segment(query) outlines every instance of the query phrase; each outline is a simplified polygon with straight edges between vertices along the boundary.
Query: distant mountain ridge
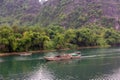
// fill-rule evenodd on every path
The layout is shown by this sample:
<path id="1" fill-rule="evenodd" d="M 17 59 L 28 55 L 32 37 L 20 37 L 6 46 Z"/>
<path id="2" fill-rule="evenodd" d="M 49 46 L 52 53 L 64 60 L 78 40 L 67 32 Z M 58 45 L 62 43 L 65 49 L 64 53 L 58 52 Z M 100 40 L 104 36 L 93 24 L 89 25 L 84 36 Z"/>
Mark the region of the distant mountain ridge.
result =
<path id="1" fill-rule="evenodd" d="M 39 25 L 45 27 L 52 24 L 56 24 L 62 26 L 66 28 L 68 27 L 72 27 L 77 28 L 87 24 L 94 23 L 107 27 L 113 27 L 116 29 L 120 29 L 120 0 L 49 0 L 45 2 L 42 4 L 40 4 L 39 0 L 0 0 L 0 7 L 1 5 L 0 12 L 0 24 L 5 24 L 7 23 L 11 25 L 16 25 L 14 24 L 23 25 L 29 25 L 27 26 L 34 25 Z"/>

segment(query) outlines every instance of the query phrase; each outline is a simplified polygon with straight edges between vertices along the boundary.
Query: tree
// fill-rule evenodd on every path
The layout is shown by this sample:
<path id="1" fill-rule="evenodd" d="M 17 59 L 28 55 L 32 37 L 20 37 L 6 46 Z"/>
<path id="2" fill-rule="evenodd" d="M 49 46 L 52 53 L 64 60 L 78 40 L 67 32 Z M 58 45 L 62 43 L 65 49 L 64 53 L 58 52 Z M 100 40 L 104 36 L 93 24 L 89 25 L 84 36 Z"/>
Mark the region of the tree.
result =
<path id="1" fill-rule="evenodd" d="M 63 27 L 54 25 L 50 25 L 46 30 L 47 35 L 51 38 L 49 39 L 53 39 L 54 37 L 54 35 L 55 37 L 57 33 L 64 33 L 64 31 Z"/>
<path id="2" fill-rule="evenodd" d="M 53 40 L 54 41 L 54 45 L 56 49 L 61 49 L 65 47 L 65 42 L 64 35 L 59 33 L 57 33 Z"/>
<path id="3" fill-rule="evenodd" d="M 30 47 L 32 43 L 31 44 L 32 40 L 31 42 L 31 37 L 33 36 L 33 32 L 31 31 L 27 31 L 23 33 L 22 42 L 23 40 L 24 46 L 22 47 L 25 47 L 25 51 L 29 51 L 28 50 Z"/>
<path id="4" fill-rule="evenodd" d="M 112 28 L 110 29 L 106 29 L 105 36 L 105 38 L 108 44 L 113 45 L 119 43 L 120 43 L 120 35 L 118 31 L 116 31 Z"/>
<path id="5" fill-rule="evenodd" d="M 75 43 L 76 39 L 75 41 L 76 33 L 74 29 L 67 29 L 69 30 L 65 31 L 64 37 L 65 41 L 65 45 L 70 48 L 74 48 L 76 44 Z"/>
<path id="6" fill-rule="evenodd" d="M 0 33 L 0 44 L 5 46 L 5 50 L 6 49 L 5 51 L 7 51 L 11 52 L 16 50 L 17 46 L 17 44 L 13 31 L 10 27 L 1 27 L 0 30 L 1 30 Z"/>

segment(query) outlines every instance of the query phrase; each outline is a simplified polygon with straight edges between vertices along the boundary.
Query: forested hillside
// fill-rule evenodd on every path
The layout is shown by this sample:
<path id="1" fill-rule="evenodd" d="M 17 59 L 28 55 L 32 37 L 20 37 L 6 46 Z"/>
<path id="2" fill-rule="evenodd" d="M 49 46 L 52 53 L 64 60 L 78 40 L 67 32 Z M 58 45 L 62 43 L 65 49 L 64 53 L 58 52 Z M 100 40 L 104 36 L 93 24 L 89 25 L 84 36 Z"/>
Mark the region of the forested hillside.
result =
<path id="1" fill-rule="evenodd" d="M 120 1 L 118 0 L 108 0 L 110 1 L 106 0 L 50 0 L 45 4 L 44 5 L 44 6 L 40 15 L 39 19 L 41 23 L 42 24 L 46 26 L 47 25 L 52 23 L 55 24 L 59 24 L 65 27 L 72 27 L 77 28 L 90 23 L 96 23 L 105 27 L 116 27 L 114 28 L 119 29 L 119 21 L 120 13 L 119 15 L 120 11 L 120 4 L 119 6 Z"/>
<path id="2" fill-rule="evenodd" d="M 14 25 L 29 26 L 38 25 L 44 27 L 48 26 L 52 24 L 63 26 L 63 27 L 68 28 L 68 27 L 77 28 L 82 26 L 87 25 L 90 23 L 96 23 L 105 27 L 113 27 L 116 29 L 120 29 L 120 19 L 119 21 L 120 13 L 120 4 L 119 6 L 120 0 L 49 0 L 45 2 L 40 3 L 39 0 L 0 0 L 0 23 L 1 25 L 5 24 Z M 45 0 L 41 0 L 43 1 Z"/>
<path id="3" fill-rule="evenodd" d="M 40 8 L 40 4 L 38 0 L 0 0 L 0 24 L 16 25 L 24 25 L 22 24 L 27 25 L 33 25 L 33 22 L 35 25 L 36 21 L 37 15 L 39 12 Z"/>
<path id="4" fill-rule="evenodd" d="M 120 19 L 119 21 L 120 13 L 120 6 L 119 4 L 120 0 L 108 0 L 110 1 L 104 0 L 50 0 L 46 1 L 42 0 L 42 2 L 38 0 L 0 0 L 0 52 L 10 52 L 36 50 L 60 49 L 71 48 L 77 48 L 82 47 L 95 46 L 106 47 L 116 45 L 120 45 Z"/>

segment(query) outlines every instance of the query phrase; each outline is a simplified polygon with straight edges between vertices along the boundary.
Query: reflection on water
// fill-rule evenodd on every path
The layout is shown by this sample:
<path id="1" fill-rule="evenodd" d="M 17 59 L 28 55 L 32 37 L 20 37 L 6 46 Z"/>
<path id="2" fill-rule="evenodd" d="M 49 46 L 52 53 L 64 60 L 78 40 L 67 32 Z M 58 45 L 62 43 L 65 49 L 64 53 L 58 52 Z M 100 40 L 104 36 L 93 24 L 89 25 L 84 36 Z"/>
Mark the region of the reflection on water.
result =
<path id="1" fill-rule="evenodd" d="M 15 57 L 14 60 L 19 61 L 28 61 L 33 60 L 31 61 L 36 60 L 40 60 L 45 59 L 43 57 L 33 58 L 29 57 L 25 57 L 19 56 L 20 57 Z"/>
<path id="2" fill-rule="evenodd" d="M 3 62 L 5 60 L 1 59 L 0 58 L 0 62 Z"/>
<path id="3" fill-rule="evenodd" d="M 44 60 L 43 56 L 48 56 L 52 54 L 57 54 L 56 52 L 45 54 L 33 54 L 32 56 L 28 56 L 24 57 L 20 56 L 6 57 L 0 58 L 0 79 L 11 80 L 119 80 L 120 78 L 120 48 L 107 48 L 105 49 L 85 49 L 79 50 L 82 52 L 82 56 L 81 59 L 66 60 L 60 61 L 50 61 L 48 62 Z M 65 51 L 65 53 L 73 52 L 76 50 L 68 50 L 70 51 Z M 63 50 L 62 52 L 64 52 Z"/>
<path id="4" fill-rule="evenodd" d="M 114 70 L 109 74 L 98 75 L 98 76 L 92 79 L 89 80 L 120 80 L 120 68 L 116 70 Z"/>
<path id="5" fill-rule="evenodd" d="M 37 69 L 34 71 L 33 72 L 29 78 L 26 79 L 29 80 L 54 80 L 55 78 L 56 77 L 52 74 L 55 74 L 51 72 L 53 71 L 49 71 L 47 67 L 43 65 L 44 66 L 41 66 Z"/>
<path id="6" fill-rule="evenodd" d="M 113 74 L 107 76 L 106 79 L 110 79 L 119 80 L 120 78 L 120 68 L 118 69 L 114 71 L 113 70 Z"/>

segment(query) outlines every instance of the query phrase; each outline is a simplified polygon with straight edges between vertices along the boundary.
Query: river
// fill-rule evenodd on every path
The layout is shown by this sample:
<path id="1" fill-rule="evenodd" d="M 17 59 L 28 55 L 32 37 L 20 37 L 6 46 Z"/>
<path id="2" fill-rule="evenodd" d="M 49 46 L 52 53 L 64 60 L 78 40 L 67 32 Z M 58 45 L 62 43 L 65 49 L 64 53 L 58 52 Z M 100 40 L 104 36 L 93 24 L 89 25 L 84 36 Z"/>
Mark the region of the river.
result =
<path id="1" fill-rule="evenodd" d="M 17 56 L 1 57 L 0 60 L 0 80 L 119 80 L 120 78 L 120 47 L 116 47 L 112 48 L 104 48 L 88 49 L 84 49 L 78 50 L 76 51 L 81 51 L 82 55 L 83 56 L 79 59 L 68 60 L 58 61 L 48 61 L 44 60 L 43 56 L 54 55 L 52 54 L 63 53 L 70 53 L 75 51 L 77 50 L 73 50 L 61 51 L 53 52 L 37 54 L 33 54 L 30 56 Z"/>

